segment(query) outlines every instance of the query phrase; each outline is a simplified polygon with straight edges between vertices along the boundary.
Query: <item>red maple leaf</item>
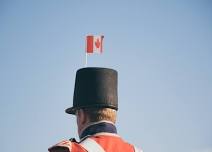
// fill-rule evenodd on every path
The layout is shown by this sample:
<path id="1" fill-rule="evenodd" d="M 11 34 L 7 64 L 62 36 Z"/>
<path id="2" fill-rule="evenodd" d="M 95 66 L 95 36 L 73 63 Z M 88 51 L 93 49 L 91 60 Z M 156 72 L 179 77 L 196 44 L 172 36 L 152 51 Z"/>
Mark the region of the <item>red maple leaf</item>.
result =
<path id="1" fill-rule="evenodd" d="M 99 48 L 101 44 L 99 38 L 95 41 L 95 44 L 96 48 Z"/>

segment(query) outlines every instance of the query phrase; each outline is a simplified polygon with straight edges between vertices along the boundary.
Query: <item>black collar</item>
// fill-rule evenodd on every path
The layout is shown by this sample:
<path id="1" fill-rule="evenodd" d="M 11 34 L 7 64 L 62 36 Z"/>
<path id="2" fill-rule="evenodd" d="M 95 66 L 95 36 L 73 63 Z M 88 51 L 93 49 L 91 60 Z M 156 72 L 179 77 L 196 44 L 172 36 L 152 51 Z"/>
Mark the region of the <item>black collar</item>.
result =
<path id="1" fill-rule="evenodd" d="M 104 132 L 109 133 L 113 133 L 117 134 L 117 131 L 115 125 L 112 124 L 107 122 L 100 122 L 102 123 L 94 124 L 92 125 L 87 127 L 82 133 L 80 136 L 80 140 L 81 139 L 87 136 L 93 135 L 97 133 Z"/>

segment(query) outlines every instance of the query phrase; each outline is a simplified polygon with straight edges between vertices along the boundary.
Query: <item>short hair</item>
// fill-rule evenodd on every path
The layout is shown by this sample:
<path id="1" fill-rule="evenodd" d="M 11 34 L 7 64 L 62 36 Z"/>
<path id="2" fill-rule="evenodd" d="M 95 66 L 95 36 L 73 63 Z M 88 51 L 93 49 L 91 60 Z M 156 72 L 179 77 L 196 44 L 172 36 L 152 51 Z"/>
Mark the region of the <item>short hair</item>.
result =
<path id="1" fill-rule="evenodd" d="M 117 112 L 116 110 L 109 108 L 87 108 L 83 109 L 83 110 L 85 114 L 86 115 L 87 115 L 90 122 L 96 122 L 104 120 L 113 122 L 114 123 L 116 122 Z"/>

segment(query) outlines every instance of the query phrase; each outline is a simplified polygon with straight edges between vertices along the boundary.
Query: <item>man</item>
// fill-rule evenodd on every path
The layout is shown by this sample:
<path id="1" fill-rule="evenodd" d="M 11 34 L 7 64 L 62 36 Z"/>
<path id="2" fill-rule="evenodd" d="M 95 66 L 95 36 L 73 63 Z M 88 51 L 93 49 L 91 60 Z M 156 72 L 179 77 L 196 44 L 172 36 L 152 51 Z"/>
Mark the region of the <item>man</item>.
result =
<path id="1" fill-rule="evenodd" d="M 75 139 L 65 140 L 49 148 L 49 152 L 142 152 L 138 148 L 124 141 L 121 137 L 117 135 L 117 131 L 115 125 L 117 112 L 118 108 L 117 85 L 118 84 L 117 77 L 117 71 L 112 69 L 104 68 L 93 68 L 83 68 L 78 70 L 76 76 L 74 94 L 73 107 L 66 109 L 66 113 L 76 115 L 77 119 L 78 132 L 80 140 L 81 141 L 77 143 Z"/>

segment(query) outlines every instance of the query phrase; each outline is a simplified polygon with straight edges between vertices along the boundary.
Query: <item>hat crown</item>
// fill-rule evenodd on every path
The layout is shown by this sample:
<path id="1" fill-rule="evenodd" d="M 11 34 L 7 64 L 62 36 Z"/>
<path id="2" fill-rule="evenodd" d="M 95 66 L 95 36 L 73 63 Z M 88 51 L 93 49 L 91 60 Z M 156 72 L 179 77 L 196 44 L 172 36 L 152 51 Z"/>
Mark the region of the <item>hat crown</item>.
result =
<path id="1" fill-rule="evenodd" d="M 118 75 L 117 71 L 112 69 L 106 68 L 89 67 L 87 68 L 83 68 L 78 70 L 76 74 L 75 85 L 73 101 L 73 107 L 66 110 L 67 113 L 74 114 L 76 110 L 76 109 L 85 108 L 95 107 L 98 108 L 111 108 L 117 110 L 118 108 L 118 100 L 117 89 L 118 81 L 117 79 Z"/>

